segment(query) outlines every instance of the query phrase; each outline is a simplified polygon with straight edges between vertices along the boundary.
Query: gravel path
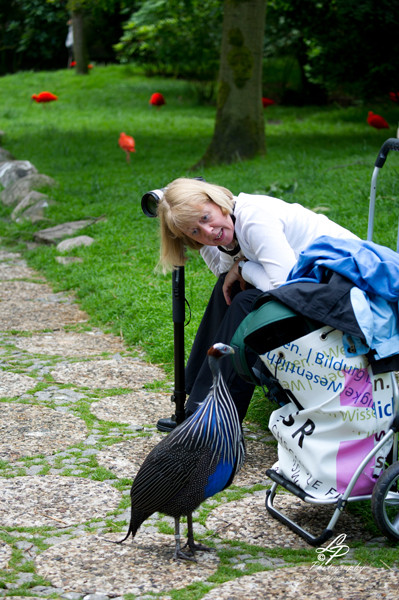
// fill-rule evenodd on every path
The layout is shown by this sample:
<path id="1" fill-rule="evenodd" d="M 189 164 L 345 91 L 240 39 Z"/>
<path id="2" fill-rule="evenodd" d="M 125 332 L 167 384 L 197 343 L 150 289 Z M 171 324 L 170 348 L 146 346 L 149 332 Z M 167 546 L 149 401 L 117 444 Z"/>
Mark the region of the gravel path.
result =
<path id="1" fill-rule="evenodd" d="M 197 553 L 197 562 L 174 562 L 173 520 L 157 513 L 145 522 L 134 540 L 115 545 L 125 534 L 130 516 L 129 495 L 131 483 L 148 451 L 163 438 L 154 425 L 159 417 L 171 414 L 171 385 L 160 368 L 145 361 L 141 350 L 130 351 L 119 338 L 90 326 L 88 317 L 68 294 L 54 293 L 40 275 L 30 269 L 20 255 L 0 250 L 0 598 L 64 598 L 68 600 L 105 600 L 109 598 L 170 599 L 179 590 L 178 598 L 199 598 L 224 600 L 270 598 L 396 599 L 399 570 L 392 558 L 393 546 L 380 536 L 373 535 L 354 513 L 344 513 L 336 534 L 344 534 L 349 550 L 345 557 L 323 564 L 313 548 L 270 517 L 264 508 L 265 490 L 270 484 L 264 471 L 276 461 L 276 448 L 269 434 L 247 423 L 245 427 L 248 454 L 246 463 L 230 489 L 206 502 L 194 515 L 196 535 L 213 550 Z M 319 526 L 328 519 L 328 507 L 311 508 L 290 495 L 283 496 L 280 504 L 308 527 Z M 365 546 L 379 558 L 371 567 L 361 553 Z M 160 382 L 156 393 L 145 387 L 152 382 Z"/>

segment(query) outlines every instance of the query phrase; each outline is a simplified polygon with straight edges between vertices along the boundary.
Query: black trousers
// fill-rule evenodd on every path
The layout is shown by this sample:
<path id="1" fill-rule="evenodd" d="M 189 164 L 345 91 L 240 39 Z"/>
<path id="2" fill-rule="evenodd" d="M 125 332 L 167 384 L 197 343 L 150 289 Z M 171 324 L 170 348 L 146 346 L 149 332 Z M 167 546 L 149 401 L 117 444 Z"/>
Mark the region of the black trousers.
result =
<path id="1" fill-rule="evenodd" d="M 201 402 L 206 398 L 212 383 L 212 375 L 208 364 L 207 351 L 216 341 L 229 344 L 238 326 L 244 318 L 251 310 L 256 297 L 263 292 L 252 287 L 241 292 L 238 281 L 233 289 L 233 299 L 230 307 L 226 304 L 222 290 L 225 274 L 220 276 L 216 284 L 197 332 L 185 370 L 186 390 L 189 396 L 185 407 L 186 415 L 192 414 Z M 230 360 L 224 358 L 220 364 L 222 373 L 237 408 L 240 420 L 244 419 L 255 387 L 241 378 L 236 372 Z"/>

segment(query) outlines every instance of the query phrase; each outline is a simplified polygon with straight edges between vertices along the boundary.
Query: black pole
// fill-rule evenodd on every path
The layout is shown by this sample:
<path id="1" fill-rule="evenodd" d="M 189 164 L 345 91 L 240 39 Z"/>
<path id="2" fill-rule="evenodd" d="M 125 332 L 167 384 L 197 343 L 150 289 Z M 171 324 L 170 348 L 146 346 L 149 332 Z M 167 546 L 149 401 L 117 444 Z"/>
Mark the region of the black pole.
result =
<path id="1" fill-rule="evenodd" d="M 177 425 L 184 421 L 184 409 L 186 397 L 185 384 L 184 335 L 185 313 L 185 286 L 184 267 L 180 266 L 175 269 L 172 274 L 172 303 L 174 330 L 174 379 L 175 385 L 173 394 L 171 399 L 176 405 L 175 414 Z"/>

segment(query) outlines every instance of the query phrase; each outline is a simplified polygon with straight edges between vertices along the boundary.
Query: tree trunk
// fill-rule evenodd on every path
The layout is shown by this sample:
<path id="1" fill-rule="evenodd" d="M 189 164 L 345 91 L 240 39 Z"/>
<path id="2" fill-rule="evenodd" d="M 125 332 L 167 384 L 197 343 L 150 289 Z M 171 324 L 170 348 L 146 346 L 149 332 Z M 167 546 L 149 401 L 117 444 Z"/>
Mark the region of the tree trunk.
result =
<path id="1" fill-rule="evenodd" d="M 262 102 L 262 56 L 265 22 L 266 0 L 225 0 L 219 77 L 218 82 L 217 109 L 213 138 L 204 156 L 197 166 L 232 162 L 253 157 L 265 153 L 265 141 L 264 120 Z"/>
<path id="2" fill-rule="evenodd" d="M 83 12 L 77 11 L 72 13 L 73 35 L 74 40 L 73 45 L 74 58 L 76 62 L 76 72 L 79 74 L 85 75 L 89 73 L 88 66 L 88 58 L 86 46 L 86 41 Z"/>

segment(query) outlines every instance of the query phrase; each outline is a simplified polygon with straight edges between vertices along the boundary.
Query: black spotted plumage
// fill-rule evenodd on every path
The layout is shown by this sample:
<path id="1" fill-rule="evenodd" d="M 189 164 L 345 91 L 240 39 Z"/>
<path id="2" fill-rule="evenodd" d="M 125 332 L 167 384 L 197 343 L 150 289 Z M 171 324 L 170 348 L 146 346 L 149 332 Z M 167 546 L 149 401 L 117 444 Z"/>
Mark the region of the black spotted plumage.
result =
<path id="1" fill-rule="evenodd" d="M 207 353 L 213 377 L 213 384 L 207 397 L 194 414 L 180 425 L 151 450 L 141 466 L 134 480 L 131 490 L 131 519 L 128 532 L 122 542 L 128 538 L 130 534 L 134 537 L 141 524 L 155 512 L 160 512 L 175 518 L 175 535 L 176 541 L 175 558 L 192 558 L 195 549 L 206 549 L 194 543 L 192 523 L 192 512 L 207 498 L 224 489 L 231 484 L 236 473 L 243 464 L 245 457 L 245 446 L 241 427 L 236 408 L 218 367 L 219 359 L 233 352 L 232 347 L 222 344 L 214 344 Z M 188 545 L 191 552 L 191 556 L 181 551 L 179 525 L 181 516 L 187 516 L 188 528 Z"/>

